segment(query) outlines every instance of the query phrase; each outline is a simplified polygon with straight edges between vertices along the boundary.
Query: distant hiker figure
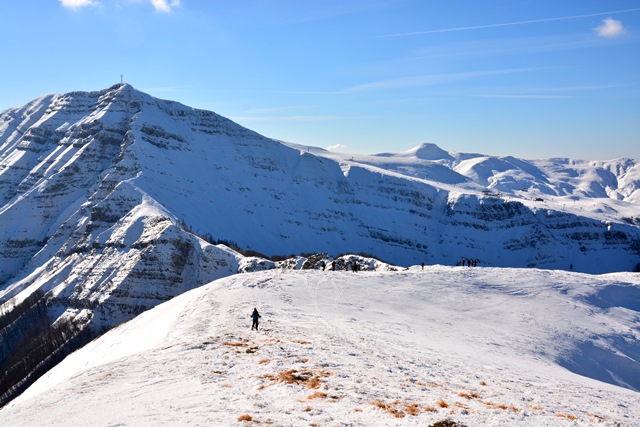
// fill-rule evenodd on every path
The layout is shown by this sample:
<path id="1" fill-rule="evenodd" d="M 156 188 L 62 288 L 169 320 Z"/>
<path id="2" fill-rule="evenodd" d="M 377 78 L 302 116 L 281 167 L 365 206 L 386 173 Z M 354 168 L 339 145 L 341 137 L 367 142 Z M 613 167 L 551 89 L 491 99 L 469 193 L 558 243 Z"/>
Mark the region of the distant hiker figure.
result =
<path id="1" fill-rule="evenodd" d="M 334 271 L 335 271 L 336 263 L 335 261 L 332 261 L 331 266 L 331 270 Z"/>
<path id="2" fill-rule="evenodd" d="M 421 262 L 421 269 L 424 270 L 424 264 L 425 266 L 424 262 Z"/>
<path id="3" fill-rule="evenodd" d="M 251 330 L 258 330 L 258 326 L 259 320 L 257 320 L 261 317 L 256 308 L 254 308 L 254 310 L 250 317 L 252 317 L 252 325 Z"/>

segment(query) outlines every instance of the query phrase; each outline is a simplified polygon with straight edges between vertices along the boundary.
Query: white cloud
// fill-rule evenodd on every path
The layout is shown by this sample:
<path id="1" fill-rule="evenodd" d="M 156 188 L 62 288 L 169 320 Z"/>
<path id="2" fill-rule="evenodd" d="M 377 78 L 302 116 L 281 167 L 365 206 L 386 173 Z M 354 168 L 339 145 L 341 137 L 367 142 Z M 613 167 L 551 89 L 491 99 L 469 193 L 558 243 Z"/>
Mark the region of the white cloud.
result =
<path id="1" fill-rule="evenodd" d="M 625 30 L 621 22 L 610 17 L 604 19 L 600 26 L 596 27 L 595 30 L 599 36 L 604 37 L 616 37 L 621 35 L 625 33 Z"/>
<path id="2" fill-rule="evenodd" d="M 59 0 L 62 6 L 74 9 L 88 6 L 93 5 L 95 4 L 94 0 Z"/>
<path id="3" fill-rule="evenodd" d="M 151 2 L 154 8 L 158 11 L 168 13 L 172 11 L 172 9 L 174 9 L 180 6 L 180 0 L 151 0 Z"/>
<path id="4" fill-rule="evenodd" d="M 346 145 L 340 144 L 337 144 L 327 147 L 327 150 L 330 151 L 341 151 L 346 149 L 347 147 Z"/>
<path id="5" fill-rule="evenodd" d="M 169 13 L 180 6 L 180 0 L 124 0 L 124 3 L 141 3 L 150 2 L 156 11 L 167 13 Z M 73 9 L 79 9 L 83 7 L 99 5 L 101 4 L 100 0 L 59 0 L 62 6 Z M 116 5 L 119 9 L 121 2 L 117 0 Z"/>

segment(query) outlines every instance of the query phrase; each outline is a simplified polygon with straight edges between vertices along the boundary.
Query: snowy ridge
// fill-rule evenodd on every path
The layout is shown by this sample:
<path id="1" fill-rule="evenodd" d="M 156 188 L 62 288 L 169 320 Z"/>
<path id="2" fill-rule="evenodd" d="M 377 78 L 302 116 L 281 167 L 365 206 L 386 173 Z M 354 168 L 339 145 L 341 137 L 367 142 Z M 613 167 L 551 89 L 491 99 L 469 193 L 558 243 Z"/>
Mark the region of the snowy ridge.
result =
<path id="1" fill-rule="evenodd" d="M 508 269 L 446 267 L 436 266 L 400 272 L 367 273 L 273 270 L 224 278 L 182 295 L 113 330 L 66 359 L 0 412 L 0 424 L 15 426 L 29 425 L 90 424 L 164 425 L 177 424 L 246 425 L 267 423 L 280 426 L 313 425 L 426 425 L 447 419 L 469 426 L 634 426 L 640 418 L 640 352 L 640 337 L 636 325 L 640 304 L 640 280 L 632 273 L 597 276 L 553 271 Z M 254 306 L 261 312 L 261 331 L 249 331 L 249 315 Z M 594 351 L 585 353 L 587 343 Z"/>
<path id="2" fill-rule="evenodd" d="M 247 259 L 228 245 L 272 256 L 325 252 L 327 261 L 343 253 L 375 256 L 386 263 L 367 262 L 376 270 L 422 263 L 454 265 L 463 257 L 479 259 L 480 265 L 570 270 L 599 273 L 640 269 L 639 167 L 636 160 L 626 159 L 596 162 L 555 159 L 532 161 L 467 153 L 449 153 L 430 143 L 402 153 L 371 155 L 340 154 L 268 139 L 217 114 L 149 96 L 128 85 L 116 85 L 105 90 L 42 96 L 26 105 L 0 112 L 0 340 L 0 363 L 8 363 L 24 335 L 35 325 L 48 324 L 50 329 L 67 321 L 74 321 L 73 334 L 90 331 L 89 339 L 171 298 L 222 277 L 271 267 L 299 269 L 305 261 L 295 257 L 280 263 L 254 257 Z M 22 303 L 35 307 L 16 322 L 5 320 L 24 309 Z"/>

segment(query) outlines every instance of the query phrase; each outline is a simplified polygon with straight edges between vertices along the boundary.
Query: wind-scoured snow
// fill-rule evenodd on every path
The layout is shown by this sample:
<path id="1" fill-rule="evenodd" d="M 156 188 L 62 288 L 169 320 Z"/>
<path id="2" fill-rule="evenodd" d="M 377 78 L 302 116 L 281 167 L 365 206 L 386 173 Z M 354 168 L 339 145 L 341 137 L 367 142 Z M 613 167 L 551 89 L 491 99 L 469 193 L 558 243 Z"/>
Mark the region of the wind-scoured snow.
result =
<path id="1" fill-rule="evenodd" d="M 395 272 L 299 271 L 276 270 L 232 276 L 193 290 L 153 309 L 111 331 L 70 356 L 0 412 L 0 424 L 8 426 L 47 425 L 356 425 L 421 426 L 448 419 L 469 426 L 635 426 L 640 418 L 640 336 L 637 326 L 640 304 L 639 276 L 630 273 L 599 276 L 555 271 L 449 267 L 435 266 Z M 262 316 L 260 332 L 249 330 L 252 307 L 257 307 Z"/>

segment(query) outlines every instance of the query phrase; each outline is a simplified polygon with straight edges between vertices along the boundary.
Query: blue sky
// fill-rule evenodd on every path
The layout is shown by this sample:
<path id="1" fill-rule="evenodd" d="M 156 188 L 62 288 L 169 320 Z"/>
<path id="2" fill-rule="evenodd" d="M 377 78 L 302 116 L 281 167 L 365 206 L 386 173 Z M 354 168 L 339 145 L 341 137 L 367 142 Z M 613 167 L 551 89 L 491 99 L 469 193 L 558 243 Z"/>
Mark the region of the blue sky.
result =
<path id="1" fill-rule="evenodd" d="M 425 142 L 437 144 L 445 150 L 515 156 L 528 159 L 563 157 L 582 159 L 640 158 L 640 1 L 620 0 L 378 0 L 278 0 L 31 0 L 0 2 L 0 36 L 3 41 L 3 64 L 0 68 L 0 110 L 23 104 L 43 94 L 106 88 L 124 78 L 127 83 L 154 96 L 213 111 L 272 138 L 347 152 L 371 153 L 404 151 Z"/>

